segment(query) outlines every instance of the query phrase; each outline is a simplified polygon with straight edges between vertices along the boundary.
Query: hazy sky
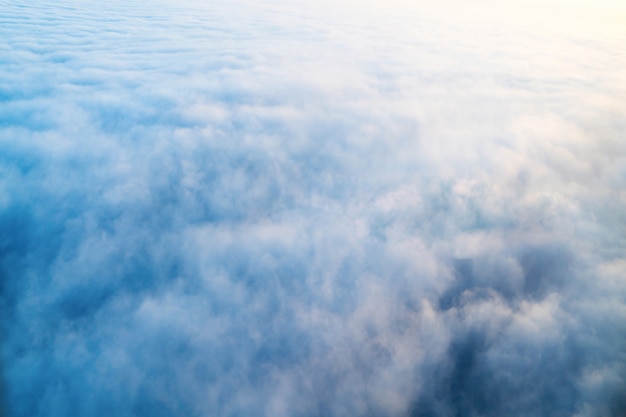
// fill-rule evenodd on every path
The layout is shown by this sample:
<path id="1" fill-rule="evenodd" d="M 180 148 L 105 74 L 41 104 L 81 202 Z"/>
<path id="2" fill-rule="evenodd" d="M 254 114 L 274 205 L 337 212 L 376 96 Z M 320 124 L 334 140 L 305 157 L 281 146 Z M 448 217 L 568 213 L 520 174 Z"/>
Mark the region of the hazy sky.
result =
<path id="1" fill-rule="evenodd" d="M 0 416 L 269 416 L 475 417 L 479 416 L 624 417 L 626 405 L 626 5 L 618 1 L 535 2 L 363 0 L 159 1 L 0 1 Z"/>

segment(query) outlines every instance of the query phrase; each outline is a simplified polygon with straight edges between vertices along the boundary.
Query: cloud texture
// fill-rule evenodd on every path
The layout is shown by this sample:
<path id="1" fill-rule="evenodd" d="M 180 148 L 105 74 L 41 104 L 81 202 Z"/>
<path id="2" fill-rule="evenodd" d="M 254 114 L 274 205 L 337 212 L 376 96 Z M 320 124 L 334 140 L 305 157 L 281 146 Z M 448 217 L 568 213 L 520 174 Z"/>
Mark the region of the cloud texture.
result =
<path id="1" fill-rule="evenodd" d="M 626 415 L 626 53 L 624 33 L 604 25 L 546 25 L 540 10 L 521 15 L 481 4 L 471 9 L 451 1 L 434 9 L 429 4 L 324 2 L 314 6 L 296 1 L 168 2 L 0 1 L 0 241 L 1 409 L 6 416 L 539 416 L 620 417 Z"/>

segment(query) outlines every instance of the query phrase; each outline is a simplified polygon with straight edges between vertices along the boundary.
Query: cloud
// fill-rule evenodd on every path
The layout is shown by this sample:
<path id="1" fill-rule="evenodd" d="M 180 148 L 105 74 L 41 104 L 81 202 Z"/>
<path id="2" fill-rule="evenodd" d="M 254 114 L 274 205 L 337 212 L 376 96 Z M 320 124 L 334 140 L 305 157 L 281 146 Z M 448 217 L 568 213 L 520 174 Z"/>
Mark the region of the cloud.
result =
<path id="1" fill-rule="evenodd" d="M 71 2 L 63 6 L 42 2 L 6 5 L 0 25 L 0 210 L 1 410 L 9 416 L 113 415 L 430 416 L 498 416 L 502 415 L 619 416 L 626 412 L 626 353 L 624 173 L 624 59 L 618 54 L 622 33 L 555 31 L 423 6 L 338 3 L 311 5 L 289 2 L 210 4 L 195 1 L 96 5 Z"/>

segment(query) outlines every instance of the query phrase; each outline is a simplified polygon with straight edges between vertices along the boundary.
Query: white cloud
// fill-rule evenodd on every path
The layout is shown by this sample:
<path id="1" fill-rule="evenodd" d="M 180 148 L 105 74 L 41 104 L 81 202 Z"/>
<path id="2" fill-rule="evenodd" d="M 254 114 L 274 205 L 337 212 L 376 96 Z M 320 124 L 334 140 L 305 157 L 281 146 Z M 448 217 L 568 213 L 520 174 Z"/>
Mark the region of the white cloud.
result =
<path id="1" fill-rule="evenodd" d="M 591 13 L 589 25 L 573 30 L 581 12 L 567 9 L 562 26 L 548 24 L 560 6 L 540 10 L 528 1 L 509 5 L 407 2 L 355 2 L 238 1 L 220 4 L 184 0 L 180 2 L 86 4 L 82 2 L 2 5 L 0 79 L 0 147 L 0 295 L 4 407 L 9 415 L 376 415 L 380 416 L 487 415 L 617 415 L 623 411 L 624 367 L 624 186 L 625 62 L 621 50 L 622 30 L 597 26 L 602 7 Z"/>

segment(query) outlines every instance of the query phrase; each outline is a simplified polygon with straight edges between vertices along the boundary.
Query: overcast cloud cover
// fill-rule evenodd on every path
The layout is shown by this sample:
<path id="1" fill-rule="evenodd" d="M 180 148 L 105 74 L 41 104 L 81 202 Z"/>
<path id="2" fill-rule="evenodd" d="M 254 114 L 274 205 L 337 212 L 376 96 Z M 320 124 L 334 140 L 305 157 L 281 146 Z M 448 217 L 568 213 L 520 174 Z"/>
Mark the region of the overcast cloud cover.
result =
<path id="1" fill-rule="evenodd" d="M 626 415 L 626 39 L 626 8 L 617 2 L 472 2 L 330 1 L 311 4 L 299 0 L 159 1 L 0 1 L 0 412 L 7 416 L 405 416 L 409 417 L 532 416 L 622 417 Z"/>

